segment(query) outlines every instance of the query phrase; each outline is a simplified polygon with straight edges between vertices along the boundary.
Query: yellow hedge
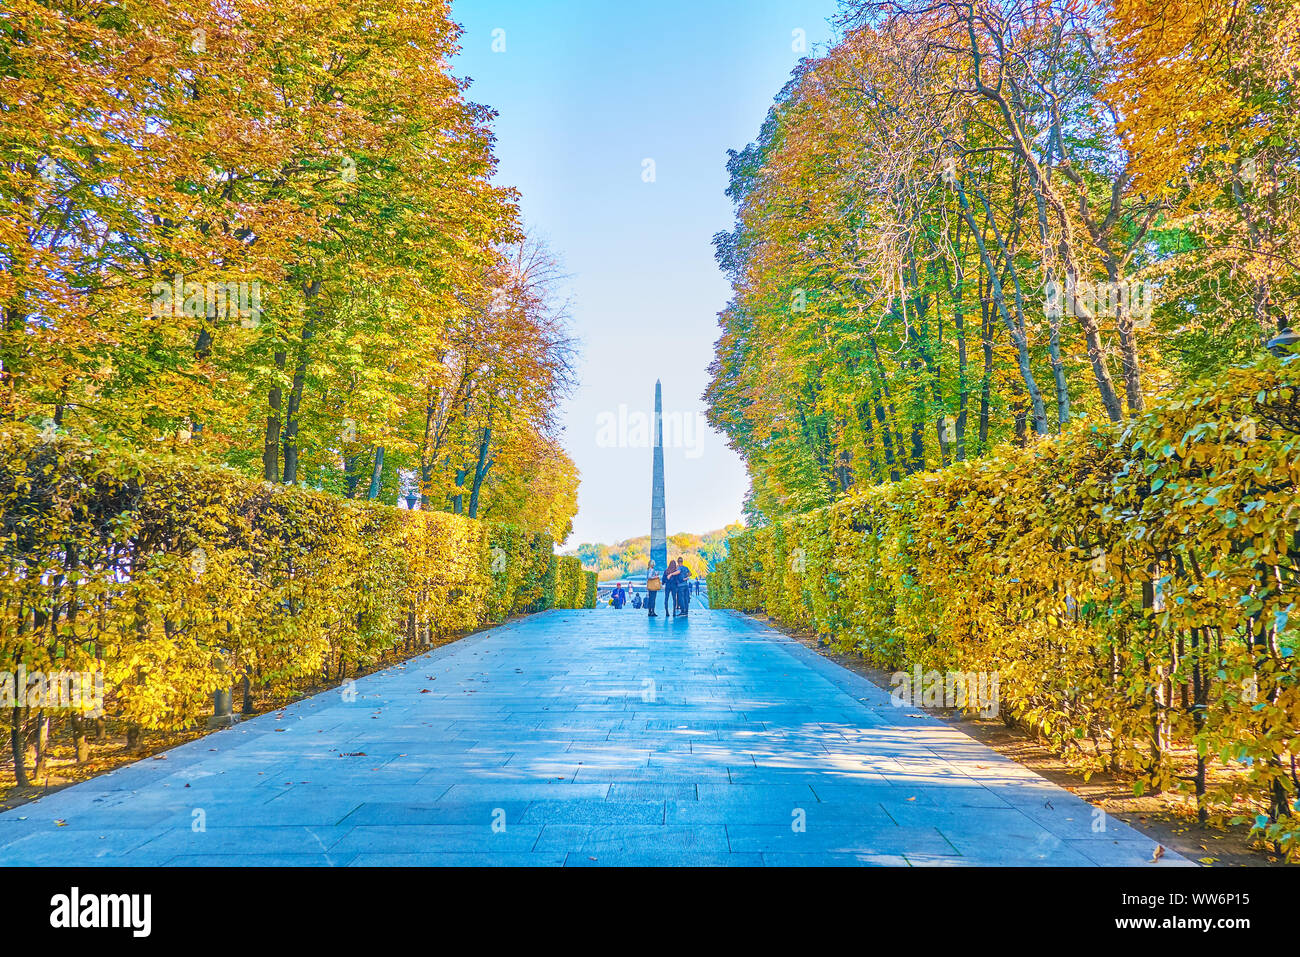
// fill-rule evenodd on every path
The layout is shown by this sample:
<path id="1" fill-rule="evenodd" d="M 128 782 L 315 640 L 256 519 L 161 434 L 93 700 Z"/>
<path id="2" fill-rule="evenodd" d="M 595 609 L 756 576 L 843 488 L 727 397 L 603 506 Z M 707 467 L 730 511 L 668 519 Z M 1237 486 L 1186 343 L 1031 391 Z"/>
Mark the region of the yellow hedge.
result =
<path id="1" fill-rule="evenodd" d="M 213 691 L 251 689 L 287 692 L 347 676 L 398 646 L 409 649 L 547 604 L 546 577 L 554 546 L 548 537 L 439 512 L 407 511 L 249 479 L 232 470 L 99 452 L 71 439 L 44 440 L 27 426 L 11 425 L 0 432 L 0 524 L 5 574 L 0 590 L 0 673 L 98 672 L 104 677 L 105 713 L 140 729 L 179 729 L 211 713 Z M 89 714 L 37 708 L 6 709 L 22 734 L 50 717 L 64 720 L 83 747 Z"/>
<path id="2" fill-rule="evenodd" d="M 553 607 L 568 609 L 585 607 L 586 591 L 586 578 L 580 559 L 572 556 L 557 556 L 557 571 Z"/>
<path id="3" fill-rule="evenodd" d="M 1026 725 L 1084 764 L 1137 770 L 1141 786 L 1183 790 L 1195 796 L 1201 815 L 1250 821 L 1281 850 L 1299 855 L 1297 755 L 1300 751 L 1300 669 L 1295 605 L 1300 548 L 1300 358 L 1286 358 L 1231 370 L 1121 427 L 1077 426 L 1061 438 L 870 489 L 816 512 L 732 537 L 727 559 L 709 575 L 713 606 L 762 610 L 790 626 L 815 630 L 887 668 L 997 673 L 1003 717 Z M 1181 776 L 1180 749 L 1195 769 Z"/>

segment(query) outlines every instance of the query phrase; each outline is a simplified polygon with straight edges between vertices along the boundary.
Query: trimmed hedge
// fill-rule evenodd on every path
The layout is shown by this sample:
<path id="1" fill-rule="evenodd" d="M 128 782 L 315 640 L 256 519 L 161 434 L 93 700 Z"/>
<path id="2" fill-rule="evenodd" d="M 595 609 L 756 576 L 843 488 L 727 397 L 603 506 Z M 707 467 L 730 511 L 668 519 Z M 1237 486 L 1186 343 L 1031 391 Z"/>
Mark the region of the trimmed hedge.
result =
<path id="1" fill-rule="evenodd" d="M 585 594 L 585 582 L 580 561 L 576 558 L 568 556 L 556 556 L 557 569 L 555 589 L 552 607 L 569 609 L 581 607 Z"/>
<path id="2" fill-rule="evenodd" d="M 1261 835 L 1292 856 L 1300 855 L 1297 758 L 1300 753 L 1300 612 L 1296 607 L 1300 546 L 1300 357 L 1233 369 L 1122 426 L 1077 426 L 1062 437 L 870 489 L 818 511 L 733 536 L 726 559 L 709 574 L 712 606 L 764 611 L 791 627 L 816 631 L 888 669 L 998 674 L 1003 718 L 1021 723 L 1086 766 L 1140 771 L 1139 788 L 1175 789 L 1193 796 L 1202 817 L 1255 822 Z"/>
<path id="3" fill-rule="evenodd" d="M 389 650 L 415 648 L 525 611 L 582 598 L 566 564 L 561 566 L 563 592 L 555 595 L 556 565 L 551 538 L 441 512 L 409 511 L 250 479 L 232 470 L 100 451 L 69 439 L 42 440 L 29 426 L 12 424 L 0 431 L 0 520 L 5 576 L 0 588 L 0 672 L 100 672 L 105 685 L 104 713 L 137 729 L 181 730 L 212 713 L 212 692 L 233 687 L 236 701 L 262 687 L 280 695 L 339 679 L 379 661 Z M 90 715 L 86 710 L 10 709 L 10 720 L 19 722 L 19 737 L 52 716 L 66 722 L 83 754 Z"/>
<path id="4" fill-rule="evenodd" d="M 493 573 L 493 588 L 489 603 L 490 620 L 500 620 L 509 615 L 536 611 L 550 606 L 550 594 L 548 582 L 549 567 L 553 552 L 553 541 L 548 535 L 523 531 L 513 526 L 494 524 L 489 526 L 490 553 L 489 568 Z"/>
<path id="5" fill-rule="evenodd" d="M 585 571 L 577 557 L 553 555 L 551 568 L 553 584 L 548 607 L 563 609 L 579 609 L 594 608 L 596 604 L 596 573 Z"/>

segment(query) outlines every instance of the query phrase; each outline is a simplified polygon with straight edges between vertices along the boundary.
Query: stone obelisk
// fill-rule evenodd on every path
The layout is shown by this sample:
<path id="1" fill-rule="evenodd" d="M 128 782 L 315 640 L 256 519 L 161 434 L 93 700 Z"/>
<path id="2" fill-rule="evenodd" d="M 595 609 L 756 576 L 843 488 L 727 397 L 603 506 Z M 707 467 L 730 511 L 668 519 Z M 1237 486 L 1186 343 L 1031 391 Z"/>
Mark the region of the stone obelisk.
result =
<path id="1" fill-rule="evenodd" d="M 651 516 L 650 558 L 661 577 L 668 564 L 666 532 L 664 476 L 662 409 L 661 384 L 657 379 L 655 389 L 654 417 L 652 427 L 654 438 Z"/>

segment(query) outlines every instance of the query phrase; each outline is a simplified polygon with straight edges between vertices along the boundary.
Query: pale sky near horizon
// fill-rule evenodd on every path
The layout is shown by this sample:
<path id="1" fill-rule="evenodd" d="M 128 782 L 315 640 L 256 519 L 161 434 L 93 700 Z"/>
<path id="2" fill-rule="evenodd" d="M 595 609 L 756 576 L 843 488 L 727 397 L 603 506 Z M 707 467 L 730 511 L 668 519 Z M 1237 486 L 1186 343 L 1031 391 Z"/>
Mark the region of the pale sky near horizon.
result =
<path id="1" fill-rule="evenodd" d="M 517 186 L 528 227 L 544 238 L 563 263 L 576 336 L 582 345 L 577 390 L 565 406 L 563 444 L 582 472 L 578 513 L 566 549 L 585 542 L 611 542 L 648 534 L 651 469 L 648 422 L 656 379 L 662 380 L 666 433 L 666 514 L 669 533 L 711 531 L 739 519 L 748 482 L 741 460 L 702 421 L 707 370 L 729 288 L 713 258 L 712 235 L 733 225 L 733 207 L 726 195 L 726 151 L 754 140 L 769 106 L 800 57 L 800 33 L 808 53 L 821 52 L 830 36 L 836 0 L 671 0 L 650 4 L 587 0 L 456 0 L 452 15 L 465 29 L 454 73 L 473 80 L 468 96 L 495 109 L 499 184 Z"/>

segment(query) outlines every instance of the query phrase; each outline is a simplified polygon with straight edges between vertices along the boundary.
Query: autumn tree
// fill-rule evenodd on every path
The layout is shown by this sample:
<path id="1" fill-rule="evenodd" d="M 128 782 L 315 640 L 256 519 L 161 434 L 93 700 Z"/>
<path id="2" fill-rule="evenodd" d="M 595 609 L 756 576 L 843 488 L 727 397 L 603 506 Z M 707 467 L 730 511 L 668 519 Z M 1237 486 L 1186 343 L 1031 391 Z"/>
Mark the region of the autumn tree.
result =
<path id="1" fill-rule="evenodd" d="M 1295 166 L 1288 96 L 1297 48 L 1264 28 L 1275 21 L 1287 38 L 1295 18 L 1281 9 L 1234 12 L 1226 27 L 1210 10 L 1166 17 L 1135 3 L 1009 2 L 845 2 L 842 39 L 823 56 L 803 60 L 778 96 L 754 144 L 731 154 L 729 194 L 736 203 L 736 228 L 716 237 L 717 257 L 733 288 L 711 369 L 710 420 L 746 459 L 752 480 L 749 514 L 756 521 L 829 503 L 855 486 L 886 481 L 986 453 L 1003 440 L 1025 445 L 1081 416 L 1121 421 L 1142 411 L 1149 398 L 1252 350 L 1290 321 Z M 1177 80 L 1226 97 L 1205 114 L 1159 74 L 1168 55 Z M 1175 153 L 1164 150 L 1170 129 L 1197 129 Z"/>
<path id="2" fill-rule="evenodd" d="M 466 489 L 459 510 L 477 514 L 491 475 L 534 468 L 541 445 L 559 455 L 555 407 L 567 387 L 571 348 L 560 311 L 551 308 L 558 280 L 520 228 L 515 191 L 493 183 L 491 111 L 470 101 L 448 67 L 460 34 L 444 0 L 401 0 L 377 8 L 354 0 L 261 1 L 233 6 L 203 0 L 129 0 L 118 4 L 20 0 L 0 11 L 0 62 L 8 101 L 0 115 L 0 397 L 4 415 L 113 444 L 229 464 L 274 483 L 309 483 L 347 496 L 394 499 L 409 471 L 418 470 L 433 507 L 458 510 L 444 477 L 462 473 Z"/>

